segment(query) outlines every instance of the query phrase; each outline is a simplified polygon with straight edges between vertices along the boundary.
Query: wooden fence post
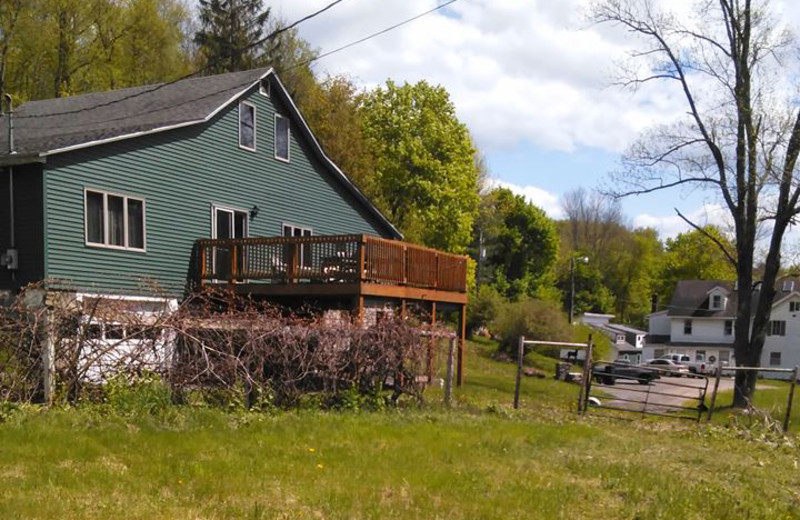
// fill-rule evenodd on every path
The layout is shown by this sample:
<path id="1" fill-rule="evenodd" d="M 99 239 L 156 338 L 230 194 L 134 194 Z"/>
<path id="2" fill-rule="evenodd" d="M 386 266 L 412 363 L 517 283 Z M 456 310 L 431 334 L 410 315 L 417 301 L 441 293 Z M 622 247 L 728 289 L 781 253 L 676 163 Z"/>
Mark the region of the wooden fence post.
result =
<path id="1" fill-rule="evenodd" d="M 42 346 L 43 392 L 44 401 L 46 405 L 50 405 L 54 402 L 55 382 L 55 358 L 54 329 L 52 317 L 52 312 L 49 308 L 44 311 L 43 320 Z"/>
<path id="2" fill-rule="evenodd" d="M 452 390 L 453 384 L 454 360 L 454 353 L 456 346 L 456 337 L 450 339 L 448 349 L 446 373 L 445 390 L 444 399 L 447 406 L 451 405 Z"/>
<path id="3" fill-rule="evenodd" d="M 716 368 L 715 381 L 710 404 L 708 409 L 707 420 L 710 422 L 712 418 L 712 414 L 715 407 L 717 395 L 721 378 L 722 368 L 720 363 Z"/>
<path id="4" fill-rule="evenodd" d="M 783 424 L 783 431 L 787 433 L 789 428 L 790 422 L 790 418 L 793 402 L 793 396 L 795 391 L 798 375 L 798 370 L 800 367 L 795 366 L 794 370 L 792 373 L 792 377 L 788 399 L 787 408 Z"/>
<path id="5" fill-rule="evenodd" d="M 523 370 L 524 348 L 524 336 L 520 336 L 518 346 L 518 358 L 516 378 L 515 392 L 514 399 L 514 409 L 519 409 L 520 391 L 522 374 Z"/>

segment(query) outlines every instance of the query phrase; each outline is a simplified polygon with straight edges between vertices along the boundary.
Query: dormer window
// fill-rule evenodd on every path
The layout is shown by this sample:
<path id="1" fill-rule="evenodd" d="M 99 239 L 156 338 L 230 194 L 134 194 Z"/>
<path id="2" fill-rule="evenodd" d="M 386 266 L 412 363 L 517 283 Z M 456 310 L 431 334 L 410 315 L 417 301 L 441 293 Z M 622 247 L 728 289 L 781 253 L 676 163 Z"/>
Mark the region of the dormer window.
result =
<path id="1" fill-rule="evenodd" d="M 710 301 L 710 310 L 722 310 L 724 307 L 724 299 L 723 295 L 719 294 L 712 294 Z"/>
<path id="2" fill-rule="evenodd" d="M 244 149 L 252 151 L 256 151 L 256 107 L 250 103 L 244 102 L 239 103 L 239 146 Z"/>
<path id="3" fill-rule="evenodd" d="M 782 291 L 785 292 L 790 292 L 794 291 L 794 281 L 792 280 L 784 280 L 782 286 Z"/>

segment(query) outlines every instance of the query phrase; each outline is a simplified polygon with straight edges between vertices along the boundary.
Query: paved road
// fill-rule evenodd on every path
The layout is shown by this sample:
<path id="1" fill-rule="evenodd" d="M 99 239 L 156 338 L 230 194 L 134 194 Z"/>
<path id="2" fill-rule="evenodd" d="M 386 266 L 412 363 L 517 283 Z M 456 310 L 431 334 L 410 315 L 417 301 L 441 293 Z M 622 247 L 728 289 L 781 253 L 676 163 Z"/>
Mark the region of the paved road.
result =
<path id="1" fill-rule="evenodd" d="M 593 385 L 592 394 L 594 395 L 600 392 L 613 396 L 599 399 L 603 405 L 639 411 L 643 410 L 645 398 L 647 402 L 646 411 L 658 413 L 672 412 L 686 414 L 692 411 L 678 410 L 677 406 L 695 406 L 700 403 L 698 399 L 702 394 L 702 389 L 706 384 L 706 378 L 682 377 L 664 377 L 660 378 L 649 385 L 643 385 L 633 382 L 618 380 L 614 386 L 598 385 Z M 733 379 L 724 378 L 720 382 L 719 392 L 733 389 Z M 708 389 L 705 404 L 709 405 L 714 382 L 713 378 L 708 378 Z"/>

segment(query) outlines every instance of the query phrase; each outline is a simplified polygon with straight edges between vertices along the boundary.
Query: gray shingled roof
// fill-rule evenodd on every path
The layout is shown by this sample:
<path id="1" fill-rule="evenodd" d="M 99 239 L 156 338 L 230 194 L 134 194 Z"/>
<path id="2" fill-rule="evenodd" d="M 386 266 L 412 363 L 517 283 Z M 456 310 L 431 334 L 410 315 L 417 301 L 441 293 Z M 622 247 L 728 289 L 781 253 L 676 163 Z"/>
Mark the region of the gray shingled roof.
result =
<path id="1" fill-rule="evenodd" d="M 270 70 L 255 69 L 247 71 L 185 79 L 180 81 L 69 97 L 28 102 L 15 109 L 14 118 L 14 138 L 16 151 L 22 155 L 47 153 L 54 150 L 161 128 L 202 121 L 234 96 L 250 86 Z M 8 154 L 7 115 L 0 118 L 0 156 Z"/>
<path id="2" fill-rule="evenodd" d="M 734 283 L 730 281 L 710 280 L 681 280 L 677 284 L 669 306 L 668 315 L 673 316 L 718 317 L 735 317 L 738 293 L 733 290 Z M 727 304 L 723 310 L 708 310 L 708 292 L 715 287 L 721 287 L 729 291 Z"/>
<path id="3" fill-rule="evenodd" d="M 114 138 L 132 138 L 141 133 L 204 122 L 270 72 L 271 67 L 210 76 L 189 78 L 174 82 L 61 98 L 28 102 L 15 109 L 13 118 L 15 155 L 8 155 L 7 116 L 0 116 L 0 165 L 32 162 L 38 156 L 82 145 L 86 146 Z M 273 72 L 271 84 L 278 86 L 273 90 L 285 101 L 301 132 L 312 144 L 312 151 L 341 183 L 384 225 L 395 238 L 403 239 L 403 235 L 393 225 L 327 156 L 277 76 Z"/>
<path id="4" fill-rule="evenodd" d="M 684 280 L 678 282 L 668 309 L 668 316 L 706 317 L 723 318 L 735 318 L 739 292 L 734 289 L 734 282 L 717 280 Z M 709 310 L 709 299 L 708 292 L 715 287 L 722 287 L 728 291 L 726 307 L 721 310 Z M 800 280 L 796 278 L 780 278 L 775 285 L 775 292 L 774 303 L 790 294 L 782 288 L 784 281 L 794 281 L 794 291 L 800 291 Z M 753 292 L 753 305 L 755 305 L 759 292 Z"/>

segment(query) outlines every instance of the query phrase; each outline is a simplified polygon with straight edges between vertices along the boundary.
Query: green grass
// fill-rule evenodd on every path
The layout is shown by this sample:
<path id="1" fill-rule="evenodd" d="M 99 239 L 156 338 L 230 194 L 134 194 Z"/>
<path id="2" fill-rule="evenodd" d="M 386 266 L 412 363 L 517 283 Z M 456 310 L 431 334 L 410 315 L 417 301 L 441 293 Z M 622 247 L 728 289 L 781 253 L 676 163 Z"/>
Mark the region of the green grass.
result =
<path id="1" fill-rule="evenodd" d="M 105 413 L 95 407 L 16 414 L 0 428 L 0 519 L 99 519 L 104 518 L 149 519 L 429 519 L 561 519 L 770 519 L 797 518 L 800 505 L 799 451 L 791 442 L 746 442 L 726 428 L 664 421 L 626 422 L 576 416 L 571 411 L 578 387 L 548 379 L 524 378 L 522 390 L 523 410 L 511 411 L 515 366 L 490 360 L 491 343 L 469 345 L 467 384 L 456 393 L 456 406 L 450 411 L 440 405 L 441 389 L 431 389 L 426 406 L 378 413 L 342 413 L 311 411 L 270 414 L 172 408 L 159 416 L 126 417 Z"/>
<path id="2" fill-rule="evenodd" d="M 759 380 L 753 401 L 753 405 L 759 410 L 767 414 L 780 424 L 783 423 L 787 406 L 790 387 L 789 382 L 774 380 Z M 731 408 L 733 400 L 733 390 L 718 393 L 715 409 L 720 411 L 714 414 L 713 419 L 717 424 L 727 424 L 734 420 L 748 424 L 757 420 L 757 417 L 743 416 L 736 417 Z M 790 430 L 796 432 L 800 431 L 800 388 L 796 388 L 790 419 Z"/>

